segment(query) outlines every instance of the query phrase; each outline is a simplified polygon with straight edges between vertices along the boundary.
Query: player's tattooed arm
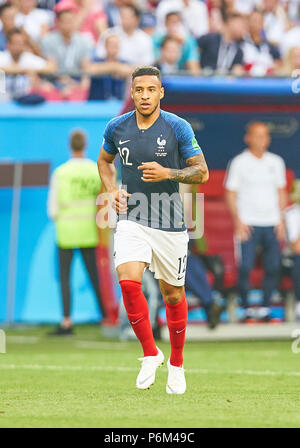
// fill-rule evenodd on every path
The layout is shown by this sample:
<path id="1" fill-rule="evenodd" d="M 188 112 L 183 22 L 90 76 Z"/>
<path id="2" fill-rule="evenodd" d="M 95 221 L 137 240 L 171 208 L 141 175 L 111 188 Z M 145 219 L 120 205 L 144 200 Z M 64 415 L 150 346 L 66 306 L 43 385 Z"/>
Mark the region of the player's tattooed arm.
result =
<path id="1" fill-rule="evenodd" d="M 142 175 L 141 179 L 145 182 L 159 182 L 165 180 L 170 180 L 187 184 L 194 184 L 205 183 L 208 179 L 209 175 L 208 170 L 203 154 L 200 154 L 184 160 L 189 167 L 182 169 L 172 169 L 164 167 L 156 162 L 143 162 L 137 169 L 142 171 Z"/>
<path id="2" fill-rule="evenodd" d="M 169 180 L 176 181 L 181 183 L 190 184 L 199 184 L 207 182 L 209 175 L 208 168 L 203 154 L 201 153 L 185 160 L 187 167 L 183 169 L 169 169 Z"/>

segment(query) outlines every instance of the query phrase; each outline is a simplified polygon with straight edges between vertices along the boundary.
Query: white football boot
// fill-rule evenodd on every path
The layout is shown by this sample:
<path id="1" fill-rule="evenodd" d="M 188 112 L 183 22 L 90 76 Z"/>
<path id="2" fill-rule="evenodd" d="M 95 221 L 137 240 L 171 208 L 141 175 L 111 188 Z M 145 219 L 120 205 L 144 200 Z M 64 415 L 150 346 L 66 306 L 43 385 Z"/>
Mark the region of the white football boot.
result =
<path id="1" fill-rule="evenodd" d="M 142 362 L 142 366 L 136 380 L 136 385 L 138 389 L 148 389 L 154 383 L 155 379 L 156 369 L 163 364 L 164 360 L 164 356 L 161 350 L 157 346 L 158 354 L 155 356 L 149 356 L 141 358 L 137 358 Z"/>
<path id="2" fill-rule="evenodd" d="M 166 388 L 166 392 L 169 394 L 183 394 L 186 390 L 186 383 L 183 366 L 181 367 L 174 366 L 170 364 L 170 360 L 169 359 L 167 363 L 168 371 L 168 378 Z"/>

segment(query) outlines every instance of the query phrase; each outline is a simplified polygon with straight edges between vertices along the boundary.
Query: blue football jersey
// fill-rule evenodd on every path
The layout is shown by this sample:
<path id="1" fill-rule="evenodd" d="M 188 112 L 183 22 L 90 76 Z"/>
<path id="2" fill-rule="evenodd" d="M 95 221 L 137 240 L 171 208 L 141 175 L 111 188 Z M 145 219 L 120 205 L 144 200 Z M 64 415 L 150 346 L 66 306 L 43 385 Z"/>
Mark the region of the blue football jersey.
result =
<path id="1" fill-rule="evenodd" d="M 186 229 L 184 221 L 182 202 L 179 192 L 179 182 L 168 180 L 157 182 L 145 182 L 141 179 L 143 171 L 136 168 L 144 162 L 157 162 L 164 167 L 175 169 L 181 169 L 182 161 L 201 153 L 201 149 L 197 142 L 191 125 L 185 120 L 171 113 L 161 110 L 159 117 L 149 129 L 138 129 L 135 110 L 112 119 L 107 125 L 104 134 L 103 147 L 106 152 L 113 155 L 119 153 L 121 159 L 123 188 L 133 195 L 128 200 L 128 207 L 127 214 L 119 215 L 119 220 L 128 219 L 153 228 L 168 231 L 182 231 Z"/>

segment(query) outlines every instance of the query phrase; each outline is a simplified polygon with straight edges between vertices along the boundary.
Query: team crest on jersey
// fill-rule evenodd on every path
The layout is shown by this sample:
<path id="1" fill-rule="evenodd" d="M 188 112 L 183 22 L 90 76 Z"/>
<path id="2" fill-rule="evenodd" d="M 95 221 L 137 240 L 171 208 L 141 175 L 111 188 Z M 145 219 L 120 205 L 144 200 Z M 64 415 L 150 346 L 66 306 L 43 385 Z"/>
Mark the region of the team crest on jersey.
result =
<path id="1" fill-rule="evenodd" d="M 165 147 L 167 142 L 165 139 L 162 139 L 162 135 L 160 135 L 157 139 L 158 150 L 155 154 L 158 156 L 166 156 L 167 154 Z"/>

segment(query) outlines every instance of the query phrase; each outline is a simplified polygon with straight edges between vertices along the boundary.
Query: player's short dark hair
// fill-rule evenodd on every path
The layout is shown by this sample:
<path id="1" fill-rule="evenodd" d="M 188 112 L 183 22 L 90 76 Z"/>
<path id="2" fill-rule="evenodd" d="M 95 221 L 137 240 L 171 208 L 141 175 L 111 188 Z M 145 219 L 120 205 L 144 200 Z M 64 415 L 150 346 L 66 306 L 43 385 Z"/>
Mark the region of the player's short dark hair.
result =
<path id="1" fill-rule="evenodd" d="M 129 4 L 125 4 L 121 6 L 120 9 L 125 8 L 127 8 L 131 9 L 135 16 L 136 16 L 139 20 L 141 16 L 141 12 L 135 5 Z"/>
<path id="2" fill-rule="evenodd" d="M 1 17 L 4 11 L 11 8 L 15 8 L 14 7 L 12 4 L 8 3 L 5 3 L 1 5 L 0 8 L 0 17 Z"/>
<path id="3" fill-rule="evenodd" d="M 179 44 L 176 38 L 171 36 L 168 36 L 168 35 L 162 40 L 161 44 L 161 48 L 163 48 L 169 41 L 172 42 L 176 42 L 179 46 Z"/>
<path id="4" fill-rule="evenodd" d="M 264 16 L 264 10 L 262 8 L 256 7 L 252 10 L 252 11 L 250 15 L 255 14 L 253 13 L 257 13 L 263 16 Z"/>
<path id="5" fill-rule="evenodd" d="M 244 19 L 244 16 L 241 14 L 237 12 L 233 12 L 233 13 L 226 14 L 224 18 L 224 22 L 227 23 L 231 20 L 238 19 Z"/>
<path id="6" fill-rule="evenodd" d="M 156 76 L 161 82 L 161 73 L 160 71 L 157 67 L 153 66 L 139 66 L 141 67 L 137 67 L 132 74 L 132 82 L 136 77 L 143 76 L 147 76 L 145 75 Z"/>
<path id="7" fill-rule="evenodd" d="M 56 18 L 59 19 L 66 13 L 74 13 L 74 10 L 70 8 L 69 9 L 67 8 L 65 9 L 64 9 L 60 11 L 59 10 L 56 14 Z"/>
<path id="8" fill-rule="evenodd" d="M 166 14 L 165 18 L 165 22 L 167 21 L 170 16 L 175 15 L 179 16 L 181 18 L 182 16 L 180 11 L 178 10 L 172 10 L 174 11 L 170 11 Z"/>
<path id="9" fill-rule="evenodd" d="M 11 42 L 12 39 L 14 35 L 19 35 L 23 36 L 23 34 L 20 29 L 16 28 L 14 28 L 8 32 L 7 35 L 7 41 L 10 42 Z"/>
<path id="10" fill-rule="evenodd" d="M 70 137 L 70 143 L 71 149 L 75 152 L 79 152 L 83 151 L 86 145 L 86 136 L 84 132 L 80 130 L 73 131 Z"/>

